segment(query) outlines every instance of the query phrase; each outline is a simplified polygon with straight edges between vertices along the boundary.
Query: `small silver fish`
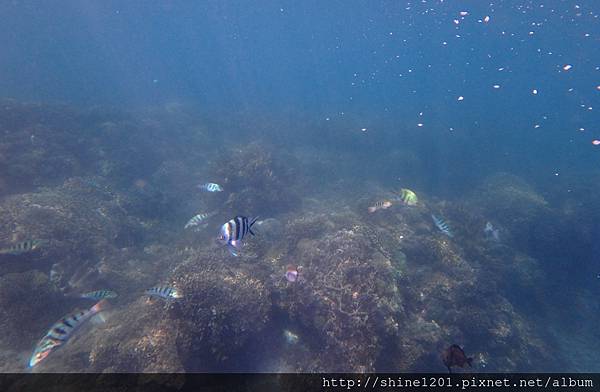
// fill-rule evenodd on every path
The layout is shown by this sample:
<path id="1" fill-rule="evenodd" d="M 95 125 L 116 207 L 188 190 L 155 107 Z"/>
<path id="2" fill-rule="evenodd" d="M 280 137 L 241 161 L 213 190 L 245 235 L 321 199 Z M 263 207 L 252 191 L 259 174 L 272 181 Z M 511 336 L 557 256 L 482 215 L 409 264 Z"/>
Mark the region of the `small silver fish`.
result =
<path id="1" fill-rule="evenodd" d="M 57 348 L 65 344 L 79 326 L 84 322 L 105 308 L 107 303 L 105 299 L 93 305 L 90 309 L 67 315 L 55 323 L 42 338 L 37 344 L 29 361 L 29 368 L 33 367 L 43 360 L 53 351 Z"/>
<path id="2" fill-rule="evenodd" d="M 99 300 L 102 299 L 106 299 L 115 298 L 119 295 L 115 292 L 110 290 L 98 290 L 96 291 L 88 292 L 81 295 L 80 298 L 91 299 Z"/>
<path id="3" fill-rule="evenodd" d="M 432 214 L 431 216 L 436 226 L 441 232 L 449 237 L 453 238 L 453 235 L 450 229 L 450 228 L 444 220 Z"/>
<path id="4" fill-rule="evenodd" d="M 175 299 L 182 298 L 183 294 L 177 289 L 173 287 L 165 286 L 156 286 L 145 291 L 146 295 L 159 297 L 167 299 L 171 299 L 171 298 Z"/>
<path id="5" fill-rule="evenodd" d="M 373 213 L 381 209 L 386 209 L 392 206 L 392 202 L 388 200 L 382 200 L 384 201 L 380 201 L 376 202 L 373 206 L 368 207 L 368 211 L 369 213 Z"/>
<path id="6" fill-rule="evenodd" d="M 288 330 L 284 330 L 284 338 L 285 338 L 287 343 L 290 344 L 294 344 L 298 343 L 299 339 L 299 336 L 296 334 Z"/>
<path id="7" fill-rule="evenodd" d="M 211 212 L 207 213 L 200 213 L 196 215 L 189 220 L 184 227 L 184 229 L 186 229 L 190 227 L 198 226 L 199 225 L 216 214 L 216 212 Z"/>
<path id="8" fill-rule="evenodd" d="M 292 283 L 297 281 L 300 272 L 302 268 L 301 266 L 296 267 L 296 266 L 291 264 L 287 266 L 286 271 L 284 275 L 287 281 Z"/>
<path id="9" fill-rule="evenodd" d="M 490 239 L 496 242 L 500 242 L 500 238 L 499 229 L 495 228 L 494 227 L 491 222 L 488 221 L 483 231 L 486 236 Z"/>
<path id="10" fill-rule="evenodd" d="M 213 183 L 204 183 L 206 184 L 199 185 L 198 188 L 205 191 L 210 192 L 219 192 L 223 191 L 223 189 L 219 184 Z"/>
<path id="11" fill-rule="evenodd" d="M 20 255 L 21 254 L 36 250 L 48 242 L 49 241 L 37 239 L 31 239 L 25 241 L 19 242 L 12 245 L 7 248 L 0 249 L 0 254 Z"/>

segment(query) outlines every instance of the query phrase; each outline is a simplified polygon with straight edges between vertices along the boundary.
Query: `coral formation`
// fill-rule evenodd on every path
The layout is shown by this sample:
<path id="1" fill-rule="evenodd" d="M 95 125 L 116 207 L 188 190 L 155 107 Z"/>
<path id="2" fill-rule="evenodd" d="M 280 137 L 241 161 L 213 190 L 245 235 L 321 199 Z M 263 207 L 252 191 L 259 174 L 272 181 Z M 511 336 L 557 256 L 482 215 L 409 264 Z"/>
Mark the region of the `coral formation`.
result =
<path id="1" fill-rule="evenodd" d="M 219 138 L 185 114 L 185 108 L 175 104 L 140 117 L 96 108 L 83 113 L 67 108 L 5 103 L 0 113 L 0 132 L 8 136 L 0 142 L 0 241 L 3 246 L 30 239 L 48 240 L 40 249 L 19 255 L 0 255 L 0 326 L 5 332 L 0 339 L 0 354 L 29 351 L 53 322 L 74 309 L 89 307 L 89 301 L 76 298 L 78 292 L 109 288 L 119 293 L 103 322 L 86 324 L 70 342 L 39 365 L 41 371 L 158 372 L 241 370 L 306 371 L 445 371 L 438 354 L 451 343 L 459 343 L 474 360 L 476 369 L 507 371 L 540 369 L 550 361 L 548 348 L 529 317 L 511 301 L 523 291 L 542 297 L 538 282 L 544 279 L 541 260 L 525 252 L 529 240 L 546 241 L 533 228 L 555 216 L 547 201 L 522 180 L 504 173 L 490 178 L 466 200 L 444 202 L 416 188 L 419 202 L 413 206 L 393 201 L 391 207 L 369 214 L 367 208 L 374 201 L 391 199 L 401 186 L 382 189 L 372 184 L 356 190 L 341 178 L 326 191 L 305 182 L 317 165 L 302 169 L 301 159 L 314 159 L 316 152 L 299 147 L 297 157 L 259 140 L 219 149 L 210 145 Z M 220 225 L 237 215 L 262 216 L 254 227 L 257 237 L 247 236 L 239 258 L 214 242 Z M 184 297 L 166 301 L 144 297 L 144 289 L 161 284 L 173 285 Z M 203 232 L 184 231 L 183 226 L 194 213 L 215 211 Z M 488 219 L 503 230 L 504 241 L 491 242 L 482 231 Z M 431 221 L 432 213 L 443 217 L 455 233 L 453 239 L 441 233 Z M 213 194 L 198 191 L 197 184 L 217 181 L 226 191 Z M 410 152 L 394 151 L 388 155 L 416 167 L 419 160 Z M 289 264 L 300 267 L 296 281 L 289 281 L 283 276 Z M 27 361 L 20 358 L 0 369 L 19 372 Z M 358 135 L 345 135 L 352 145 L 358 143 Z"/>

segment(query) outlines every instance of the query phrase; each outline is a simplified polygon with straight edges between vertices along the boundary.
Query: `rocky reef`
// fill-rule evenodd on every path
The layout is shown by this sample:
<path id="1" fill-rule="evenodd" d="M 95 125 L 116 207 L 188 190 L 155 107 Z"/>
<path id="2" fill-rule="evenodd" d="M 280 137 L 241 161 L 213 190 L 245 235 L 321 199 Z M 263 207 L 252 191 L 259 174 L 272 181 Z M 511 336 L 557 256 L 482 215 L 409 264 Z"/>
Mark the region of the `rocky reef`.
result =
<path id="1" fill-rule="evenodd" d="M 82 292 L 108 288 L 120 293 L 107 310 L 80 329 L 72 339 L 33 370 L 55 372 L 173 372 L 196 371 L 445 371 L 439 353 L 450 344 L 460 344 L 474 360 L 475 371 L 519 371 L 544 369 L 552 359 L 546 341 L 511 294 L 527 292 L 542 298 L 536 283 L 545 276 L 540 261 L 525 251 L 532 236 L 532 227 L 554 215 L 547 201 L 522 180 L 504 173 L 490 178 L 464 200 L 448 202 L 418 190 L 419 204 L 411 207 L 395 200 L 391 208 L 368 214 L 367 205 L 393 196 L 392 190 L 373 185 L 360 191 L 333 184 L 331 190 L 307 187 L 315 162 L 304 172 L 302 160 L 316 155 L 283 150 L 263 141 L 209 149 L 218 139 L 175 106 L 135 116 L 98 108 L 84 112 L 61 108 L 19 104 L 7 101 L 0 114 L 0 130 L 6 137 L 0 145 L 0 216 L 0 248 L 33 238 L 47 241 L 40 248 L 19 254 L 0 254 L 0 325 L 6 332 L 0 338 L 2 358 L 14 358 L 2 365 L 2 371 L 22 371 L 33 348 L 52 323 L 75 309 L 87 309 L 94 303 L 77 297 Z M 220 225 L 237 215 L 262 216 L 253 229 L 257 236 L 248 235 L 238 258 L 214 241 Z M 158 284 L 178 288 L 184 297 L 176 299 L 150 299 L 143 291 Z M 183 224 L 199 211 L 216 213 L 199 232 L 184 231 Z M 502 229 L 499 243 L 486 238 L 482 229 L 489 219 Z M 213 194 L 197 190 L 198 183 L 217 181 L 226 191 Z M 430 215 L 442 216 L 452 230 L 452 238 L 438 230 Z M 396 151 L 390 155 L 418 166 L 413 153 Z M 298 267 L 298 280 L 290 281 L 283 276 L 289 265 Z M 166 137 L 165 129 L 177 129 Z"/>

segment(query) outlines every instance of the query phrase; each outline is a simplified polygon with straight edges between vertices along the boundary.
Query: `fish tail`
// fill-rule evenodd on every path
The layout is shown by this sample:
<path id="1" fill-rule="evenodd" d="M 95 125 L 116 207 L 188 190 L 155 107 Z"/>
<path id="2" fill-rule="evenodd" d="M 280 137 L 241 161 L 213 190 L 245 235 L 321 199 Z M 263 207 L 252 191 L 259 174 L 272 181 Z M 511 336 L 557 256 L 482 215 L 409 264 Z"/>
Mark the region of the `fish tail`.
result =
<path id="1" fill-rule="evenodd" d="M 255 234 L 252 230 L 252 225 L 258 220 L 259 216 L 255 216 L 250 222 L 248 227 L 248 231 L 253 235 L 255 235 Z"/>

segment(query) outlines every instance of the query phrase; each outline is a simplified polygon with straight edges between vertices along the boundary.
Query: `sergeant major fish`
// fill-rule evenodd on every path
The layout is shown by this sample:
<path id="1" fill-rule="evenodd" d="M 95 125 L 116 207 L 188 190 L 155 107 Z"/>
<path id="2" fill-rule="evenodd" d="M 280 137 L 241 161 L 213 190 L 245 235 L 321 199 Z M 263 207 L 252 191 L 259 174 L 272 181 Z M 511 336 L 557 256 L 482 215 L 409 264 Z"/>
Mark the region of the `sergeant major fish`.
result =
<path id="1" fill-rule="evenodd" d="M 223 191 L 223 189 L 219 184 L 213 183 L 204 183 L 206 184 L 199 185 L 198 188 L 205 191 L 210 192 L 219 192 Z"/>
<path id="2" fill-rule="evenodd" d="M 87 320 L 104 309 L 107 303 L 106 300 L 102 300 L 89 309 L 68 315 L 57 321 L 37 344 L 29 361 L 29 367 L 32 368 L 46 358 L 53 351 L 66 343 L 73 334 L 75 330 L 83 324 Z"/>
<path id="3" fill-rule="evenodd" d="M 258 217 L 252 219 L 242 216 L 237 216 L 234 218 L 222 225 L 218 239 L 222 244 L 227 245 L 229 250 L 232 255 L 237 256 L 239 249 L 241 249 L 243 239 L 248 233 L 255 235 L 252 229 L 252 225 L 257 221 Z"/>
<path id="4" fill-rule="evenodd" d="M 379 201 L 377 202 L 372 206 L 368 207 L 368 211 L 369 213 L 373 213 L 381 209 L 386 209 L 392 206 L 392 205 L 391 201 L 387 200 L 383 201 Z"/>
<path id="5" fill-rule="evenodd" d="M 35 250 L 44 245 L 48 241 L 44 240 L 32 239 L 16 243 L 7 248 L 0 249 L 0 254 L 18 255 L 29 252 Z"/>
<path id="6" fill-rule="evenodd" d="M 432 214 L 431 216 L 436 226 L 441 232 L 449 237 L 453 238 L 453 235 L 447 223 L 442 219 Z"/>
<path id="7" fill-rule="evenodd" d="M 106 299 L 115 298 L 119 295 L 115 292 L 110 290 L 98 290 L 96 291 L 88 292 L 81 295 L 80 294 L 80 298 L 91 299 L 99 300 L 102 299 Z"/>
<path id="8" fill-rule="evenodd" d="M 145 290 L 145 294 L 151 296 L 160 297 L 166 299 L 175 299 L 182 298 L 183 294 L 177 289 L 173 287 L 167 286 L 158 286 Z"/>
<path id="9" fill-rule="evenodd" d="M 200 225 L 201 223 L 215 215 L 216 215 L 216 212 L 211 212 L 207 213 L 200 213 L 196 215 L 189 220 L 184 227 L 184 229 L 191 227 Z"/>
<path id="10" fill-rule="evenodd" d="M 404 204 L 408 206 L 415 206 L 418 202 L 418 198 L 416 194 L 411 190 L 406 188 L 402 188 L 398 194 L 399 198 L 400 201 Z"/>

